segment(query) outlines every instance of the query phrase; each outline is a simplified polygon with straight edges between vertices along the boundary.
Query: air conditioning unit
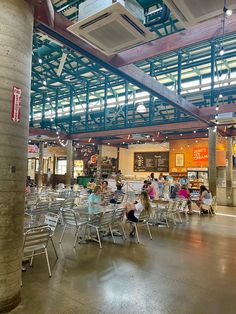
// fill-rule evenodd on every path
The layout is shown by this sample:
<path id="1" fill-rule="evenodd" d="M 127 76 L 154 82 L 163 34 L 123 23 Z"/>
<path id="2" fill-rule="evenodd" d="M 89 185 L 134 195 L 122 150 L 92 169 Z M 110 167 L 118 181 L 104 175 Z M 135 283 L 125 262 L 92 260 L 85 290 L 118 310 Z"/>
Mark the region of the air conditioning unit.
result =
<path id="1" fill-rule="evenodd" d="M 218 120 L 219 124 L 227 124 L 232 125 L 236 124 L 236 113 L 232 112 L 228 113 L 222 113 L 218 115 Z"/>
<path id="2" fill-rule="evenodd" d="M 223 10 L 224 2 L 223 0 L 164 0 L 164 3 L 168 6 L 171 11 L 178 19 L 182 23 L 185 28 L 192 26 L 196 24 L 217 16 L 223 14 Z M 236 4 L 235 0 L 227 0 L 227 9 L 236 9 Z"/>
<path id="3" fill-rule="evenodd" d="M 144 15 L 143 8 L 134 0 L 102 0 L 104 1 L 96 0 L 87 0 L 79 6 L 79 21 L 67 28 L 68 30 L 77 36 L 80 37 L 108 55 L 112 55 L 119 52 L 151 40 L 155 38 L 155 35 L 143 26 Z"/>

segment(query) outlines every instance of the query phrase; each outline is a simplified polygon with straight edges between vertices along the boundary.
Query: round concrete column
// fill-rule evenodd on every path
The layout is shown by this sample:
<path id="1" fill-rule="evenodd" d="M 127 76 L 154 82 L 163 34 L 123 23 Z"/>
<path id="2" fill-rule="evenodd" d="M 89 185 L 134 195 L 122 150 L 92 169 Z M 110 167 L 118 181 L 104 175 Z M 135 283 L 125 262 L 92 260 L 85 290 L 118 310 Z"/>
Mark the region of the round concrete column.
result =
<path id="1" fill-rule="evenodd" d="M 42 187 L 43 183 L 43 164 L 44 148 L 44 142 L 40 142 L 39 145 L 39 161 L 38 178 L 38 186 L 41 187 Z"/>
<path id="2" fill-rule="evenodd" d="M 24 204 L 24 195 L 27 172 L 27 147 L 28 135 L 29 113 L 31 70 L 32 48 L 33 14 L 32 9 L 26 1 L 22 0 L 0 0 L 0 111 L 0 217 L 0 312 L 6 312 L 13 308 L 20 302 L 21 269 L 23 234 Z M 12 121 L 12 107 L 13 87 L 18 87 L 21 91 L 21 108 L 20 121 L 16 122 Z"/>
<path id="3" fill-rule="evenodd" d="M 71 184 L 73 173 L 73 144 L 72 140 L 68 140 L 67 147 L 67 164 L 66 181 L 66 185 L 68 186 L 72 185 Z"/>

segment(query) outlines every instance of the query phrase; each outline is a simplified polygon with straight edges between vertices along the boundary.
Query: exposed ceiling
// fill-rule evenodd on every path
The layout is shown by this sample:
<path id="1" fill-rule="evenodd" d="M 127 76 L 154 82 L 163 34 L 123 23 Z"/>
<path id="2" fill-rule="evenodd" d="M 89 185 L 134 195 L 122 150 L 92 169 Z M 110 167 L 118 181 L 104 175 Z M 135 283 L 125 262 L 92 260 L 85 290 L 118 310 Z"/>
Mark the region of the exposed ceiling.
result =
<path id="1" fill-rule="evenodd" d="M 195 120 L 171 105 L 153 96 L 106 69 L 92 60 L 65 47 L 57 41 L 50 38 L 41 32 L 36 30 L 33 41 L 32 84 L 30 121 L 31 127 L 42 128 L 49 130 L 57 130 L 67 134 L 91 133 L 92 138 L 94 132 L 109 130 L 131 129 L 148 125 L 153 126 L 175 123 L 187 123 Z M 219 111 L 229 104 L 235 103 L 236 93 L 235 85 L 236 81 L 236 33 L 224 37 L 224 45 L 225 55 L 219 56 L 219 48 L 222 43 L 222 39 L 213 39 L 187 47 L 183 49 L 156 56 L 137 63 L 138 67 L 172 90 L 182 95 L 199 108 L 208 107 L 219 105 Z M 55 10 L 71 20 L 77 20 L 80 1 L 53 0 Z M 171 15 L 168 22 L 150 29 L 155 32 L 157 37 L 167 36 L 182 29 L 180 23 Z M 160 133 L 163 138 L 183 134 L 182 130 L 178 128 L 169 132 L 168 128 Z M 64 52 L 67 56 L 61 73 L 58 77 L 57 73 Z M 141 102 L 146 108 L 146 112 L 137 112 L 137 107 Z M 197 128 L 206 135 L 206 126 Z M 149 132 L 151 141 L 156 132 Z M 161 5 L 161 1 L 156 1 L 157 8 Z M 108 140 L 99 136 L 98 141 Z M 125 138 L 121 137 L 119 142 L 123 143 Z M 224 96 L 219 98 L 220 93 Z M 214 78 L 214 85 L 211 83 Z"/>

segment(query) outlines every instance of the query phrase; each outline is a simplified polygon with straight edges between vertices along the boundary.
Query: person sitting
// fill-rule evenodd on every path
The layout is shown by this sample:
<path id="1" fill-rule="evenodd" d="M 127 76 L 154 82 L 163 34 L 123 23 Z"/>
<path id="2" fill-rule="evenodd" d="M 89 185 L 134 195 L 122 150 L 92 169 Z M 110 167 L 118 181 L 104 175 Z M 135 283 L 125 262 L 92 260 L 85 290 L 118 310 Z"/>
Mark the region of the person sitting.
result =
<path id="1" fill-rule="evenodd" d="M 110 201 L 111 204 L 116 204 L 120 203 L 119 199 L 124 198 L 122 197 L 124 194 L 123 190 L 122 192 L 122 187 L 118 185 L 117 188 L 117 189 L 112 196 L 111 200 Z"/>
<path id="2" fill-rule="evenodd" d="M 177 184 L 176 182 L 170 194 L 170 199 L 175 199 L 178 195 L 179 190 L 180 192 L 180 185 L 177 181 Z"/>
<path id="3" fill-rule="evenodd" d="M 192 214 L 191 205 L 190 197 L 190 193 L 187 187 L 187 185 L 182 185 L 181 189 L 179 190 L 177 195 L 178 195 L 179 198 L 187 199 L 187 205 L 189 210 L 188 213 L 189 214 L 191 215 Z"/>
<path id="4" fill-rule="evenodd" d="M 153 182 L 148 181 L 147 184 L 146 190 L 148 195 L 151 200 L 154 200 L 156 195 L 156 190 L 154 184 L 151 183 Z"/>
<path id="5" fill-rule="evenodd" d="M 96 186 L 95 180 L 93 178 L 88 182 L 87 187 L 88 193 L 92 193 L 94 190 Z"/>
<path id="6" fill-rule="evenodd" d="M 100 186 L 96 186 L 94 189 L 93 193 L 90 194 L 88 199 L 89 209 L 91 211 L 96 211 L 100 205 L 101 206 L 104 205 L 104 202 L 102 194 L 101 188 Z"/>
<path id="7" fill-rule="evenodd" d="M 201 185 L 200 188 L 200 195 L 198 204 L 200 205 L 200 210 L 201 214 L 205 214 L 209 212 L 206 210 L 204 210 L 204 205 L 209 205 L 207 206 L 211 205 L 212 201 L 212 196 L 208 189 L 203 185 Z"/>
<path id="8" fill-rule="evenodd" d="M 144 212 L 148 214 L 151 214 L 151 206 L 149 200 L 149 198 L 147 192 L 143 191 L 140 195 L 139 201 L 133 204 L 134 203 L 127 203 L 125 207 L 126 211 L 126 215 L 128 220 L 132 222 L 138 222 L 139 218 L 141 213 Z M 131 237 L 132 235 L 133 237 L 135 230 L 134 226 L 130 233 Z"/>
<path id="9" fill-rule="evenodd" d="M 103 182 L 102 180 L 101 189 L 103 194 L 106 194 L 111 192 L 110 186 L 109 188 L 108 185 L 108 181 L 104 180 Z"/>

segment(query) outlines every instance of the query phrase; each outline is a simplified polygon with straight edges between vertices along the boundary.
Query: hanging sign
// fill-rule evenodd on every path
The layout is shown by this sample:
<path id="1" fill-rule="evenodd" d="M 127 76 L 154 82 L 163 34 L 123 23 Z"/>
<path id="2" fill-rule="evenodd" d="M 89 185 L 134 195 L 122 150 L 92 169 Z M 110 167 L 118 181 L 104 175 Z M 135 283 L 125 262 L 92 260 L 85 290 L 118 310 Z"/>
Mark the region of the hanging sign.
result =
<path id="1" fill-rule="evenodd" d="M 22 89 L 14 86 L 13 88 L 12 103 L 12 121 L 16 122 L 20 122 L 20 118 L 21 104 L 21 99 Z"/>
<path id="2" fill-rule="evenodd" d="M 196 161 L 208 161 L 208 148 L 206 147 L 202 147 L 200 148 L 193 148 L 193 160 Z"/>

